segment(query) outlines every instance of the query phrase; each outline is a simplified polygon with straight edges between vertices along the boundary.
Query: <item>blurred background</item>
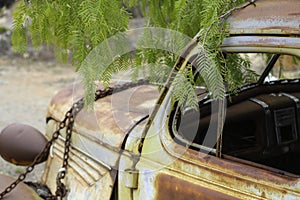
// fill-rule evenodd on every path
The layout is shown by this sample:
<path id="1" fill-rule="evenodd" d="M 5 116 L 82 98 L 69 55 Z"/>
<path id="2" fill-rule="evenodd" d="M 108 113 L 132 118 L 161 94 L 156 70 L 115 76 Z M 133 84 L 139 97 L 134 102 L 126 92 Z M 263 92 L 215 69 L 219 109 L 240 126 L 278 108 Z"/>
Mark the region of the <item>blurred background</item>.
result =
<path id="1" fill-rule="evenodd" d="M 62 64 L 57 62 L 52 51 L 44 47 L 38 50 L 29 46 L 26 54 L 18 54 L 14 52 L 11 43 L 12 14 L 14 7 L 13 0 L 1 0 L 0 3 L 0 131 L 6 126 L 12 123 L 17 122 L 28 124 L 33 126 L 44 133 L 45 127 L 45 119 L 47 107 L 51 99 L 58 90 L 73 82 L 77 77 L 73 67 L 67 64 Z M 16 177 L 26 169 L 23 167 L 17 167 L 4 161 L 0 156 L 0 174 L 7 174 Z M 38 180 L 42 173 L 44 167 L 42 163 L 26 180 Z"/>

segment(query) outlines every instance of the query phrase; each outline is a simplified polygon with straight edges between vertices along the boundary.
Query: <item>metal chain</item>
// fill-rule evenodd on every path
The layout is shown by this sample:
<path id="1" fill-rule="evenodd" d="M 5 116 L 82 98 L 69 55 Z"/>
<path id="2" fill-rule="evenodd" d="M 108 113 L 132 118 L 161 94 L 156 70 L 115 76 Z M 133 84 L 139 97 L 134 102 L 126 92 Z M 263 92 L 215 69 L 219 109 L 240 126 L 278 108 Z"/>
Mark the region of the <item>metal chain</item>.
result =
<path id="1" fill-rule="evenodd" d="M 20 182 L 24 181 L 27 175 L 35 169 L 36 164 L 40 163 L 40 161 L 48 155 L 50 148 L 54 141 L 59 137 L 60 133 L 60 132 L 65 126 L 67 119 L 67 115 L 65 115 L 65 117 L 59 124 L 59 125 L 58 129 L 54 132 L 50 141 L 48 141 L 46 145 L 40 154 L 37 155 L 37 156 L 31 164 L 26 168 L 25 172 L 19 175 L 17 179 L 2 192 L 1 191 L 0 198 L 1 199 L 3 199 L 5 195 L 6 195 L 12 191 Z"/>
<path id="2" fill-rule="evenodd" d="M 84 106 L 84 100 L 82 97 L 80 100 L 73 104 L 71 108 L 65 115 L 63 120 L 59 124 L 57 130 L 53 134 L 51 140 L 49 140 L 44 148 L 41 153 L 37 155 L 32 164 L 27 167 L 24 173 L 20 174 L 16 180 L 7 187 L 4 191 L 0 193 L 0 200 L 14 189 L 19 183 L 24 181 L 28 174 L 32 172 L 37 164 L 44 158 L 47 156 L 53 143 L 58 139 L 60 135 L 60 131 L 66 127 L 66 135 L 64 152 L 63 159 L 62 169 L 58 172 L 56 180 L 57 187 L 56 190 L 55 195 L 51 195 L 48 197 L 46 197 L 46 200 L 56 200 L 61 199 L 66 196 L 67 190 L 65 186 L 62 182 L 66 175 L 68 165 L 71 142 L 72 132 L 75 119 L 77 115 L 82 109 Z M 129 82 L 124 84 L 115 86 L 114 88 L 110 87 L 102 90 L 97 90 L 95 100 L 96 101 L 101 98 L 108 96 L 114 93 L 120 92 L 129 88 L 135 87 L 140 85 L 149 84 L 149 80 L 139 80 L 135 83 Z"/>
<path id="3" fill-rule="evenodd" d="M 64 153 L 63 158 L 63 162 L 61 170 L 58 172 L 56 180 L 56 186 L 57 186 L 55 194 L 50 197 L 45 199 L 53 200 L 60 199 L 62 199 L 67 194 L 67 190 L 65 186 L 62 182 L 62 181 L 65 177 L 68 165 L 69 156 L 71 141 L 73 125 L 74 125 L 74 120 L 77 115 L 82 109 L 84 106 L 84 100 L 83 98 L 73 104 L 72 108 L 66 113 L 67 120 L 65 125 L 66 127 L 66 135 Z"/>

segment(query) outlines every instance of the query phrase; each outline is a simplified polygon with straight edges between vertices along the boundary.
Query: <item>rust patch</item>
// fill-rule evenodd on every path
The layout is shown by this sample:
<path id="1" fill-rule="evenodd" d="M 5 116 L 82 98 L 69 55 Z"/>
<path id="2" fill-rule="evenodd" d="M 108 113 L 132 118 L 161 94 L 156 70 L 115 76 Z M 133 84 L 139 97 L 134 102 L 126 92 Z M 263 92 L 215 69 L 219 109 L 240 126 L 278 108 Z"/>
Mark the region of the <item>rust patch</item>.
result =
<path id="1" fill-rule="evenodd" d="M 93 111 L 82 110 L 77 116 L 74 128 L 78 134 L 83 134 L 93 139 L 100 140 L 103 142 L 115 147 L 120 147 L 126 134 L 130 127 L 142 118 L 150 113 L 155 104 L 155 102 L 159 94 L 156 86 L 146 85 L 142 85 L 130 88 L 123 91 L 118 92 L 100 99 L 95 102 Z M 75 84 L 64 89 L 57 94 L 52 100 L 48 112 L 48 116 L 58 121 L 63 118 L 65 113 L 77 99 L 83 96 L 82 84 Z M 99 84 L 99 88 L 103 88 L 101 84 Z"/>
<path id="2" fill-rule="evenodd" d="M 262 0 L 255 2 L 255 6 L 249 6 L 243 9 L 233 12 L 231 16 L 227 19 L 230 24 L 230 30 L 231 34 L 281 34 L 294 34 L 299 35 L 300 31 L 299 29 L 300 17 L 299 19 L 300 1 L 298 0 Z"/>
<path id="3" fill-rule="evenodd" d="M 288 15 L 294 16 L 292 15 L 300 16 L 300 12 L 296 13 L 291 13 Z"/>
<path id="4" fill-rule="evenodd" d="M 238 18 L 242 20 L 244 19 L 248 19 L 250 18 L 255 19 L 268 18 L 265 16 L 272 16 L 285 17 L 290 15 L 294 15 L 299 13 L 299 9 L 300 3 L 298 0 L 260 0 L 255 2 L 255 6 L 251 5 L 242 10 L 238 10 L 232 14 Z"/>
<path id="5" fill-rule="evenodd" d="M 70 85 L 63 89 L 58 92 L 51 101 L 50 105 L 53 106 L 54 106 L 58 104 L 63 104 L 67 103 L 71 105 L 72 105 L 76 99 L 78 99 L 83 96 L 83 88 L 81 84 L 77 83 L 78 84 L 74 84 Z"/>
<path id="6" fill-rule="evenodd" d="M 164 174 L 160 174 L 157 178 L 155 185 L 157 189 L 157 194 L 156 199 L 159 200 L 165 200 L 169 199 L 184 200 L 188 199 L 193 200 L 199 199 L 204 200 L 227 199 L 238 199 L 238 198 L 230 196 L 226 194 L 200 186 L 190 182 L 182 180 L 173 176 L 166 175 Z"/>
<path id="7" fill-rule="evenodd" d="M 263 180 L 272 183 L 280 185 L 284 185 L 293 186 L 298 183 L 300 177 L 296 177 L 288 175 L 280 174 L 270 167 L 265 166 L 260 164 L 226 155 L 222 155 L 224 159 L 220 159 L 214 156 L 208 155 L 203 154 L 193 150 L 189 150 L 185 152 L 185 156 L 192 160 L 198 160 L 205 163 L 209 165 L 211 169 L 220 169 L 214 172 L 219 176 L 223 176 L 225 179 L 224 175 L 225 174 L 233 175 L 238 173 L 240 177 L 235 177 L 236 179 L 239 178 L 243 181 L 245 177 L 251 177 L 257 180 Z"/>

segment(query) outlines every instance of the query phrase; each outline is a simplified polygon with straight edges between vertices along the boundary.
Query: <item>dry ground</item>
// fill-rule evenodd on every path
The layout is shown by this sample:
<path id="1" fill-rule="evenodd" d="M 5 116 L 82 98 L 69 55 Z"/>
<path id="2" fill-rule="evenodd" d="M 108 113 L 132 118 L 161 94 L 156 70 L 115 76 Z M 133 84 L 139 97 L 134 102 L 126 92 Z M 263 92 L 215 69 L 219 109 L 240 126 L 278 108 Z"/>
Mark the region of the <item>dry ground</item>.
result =
<path id="1" fill-rule="evenodd" d="M 0 56 L 0 131 L 9 124 L 15 122 L 19 122 L 32 125 L 44 133 L 45 125 L 45 116 L 47 107 L 51 99 L 58 90 L 73 82 L 77 77 L 77 75 L 72 67 L 59 65 L 54 61 L 35 61 L 32 59 L 25 59 L 21 57 L 14 57 Z M 6 162 L 0 158 L 0 173 L 7 174 L 15 177 L 24 170 L 24 167 L 17 167 Z M 34 173 L 30 175 L 28 180 L 38 180 L 42 172 L 44 166 L 40 165 Z"/>

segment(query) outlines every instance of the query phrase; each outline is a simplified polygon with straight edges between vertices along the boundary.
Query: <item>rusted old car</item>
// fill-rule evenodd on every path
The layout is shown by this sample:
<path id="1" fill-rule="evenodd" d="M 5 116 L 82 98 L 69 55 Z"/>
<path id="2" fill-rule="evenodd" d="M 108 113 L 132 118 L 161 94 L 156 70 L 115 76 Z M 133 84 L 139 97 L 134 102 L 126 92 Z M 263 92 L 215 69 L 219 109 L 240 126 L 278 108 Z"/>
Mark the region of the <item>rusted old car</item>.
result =
<path id="1" fill-rule="evenodd" d="M 36 158 L 35 162 L 47 161 L 41 184 L 20 183 L 14 190 L 14 185 L 8 188 L 3 199 L 38 199 L 53 194 L 52 198 L 64 196 L 68 199 L 277 199 L 300 199 L 300 75 L 299 71 L 300 43 L 300 0 L 258 0 L 254 4 L 233 12 L 228 19 L 230 23 L 230 34 L 223 42 L 222 50 L 224 54 L 251 53 L 267 54 L 269 59 L 256 82 L 247 84 L 237 90 L 237 94 L 227 95 L 226 116 L 223 129 L 219 127 L 220 123 L 215 127 L 211 125 L 218 115 L 211 111 L 223 105 L 203 94 L 199 95 L 199 111 L 187 109 L 184 113 L 170 99 L 172 88 L 172 82 L 168 82 L 166 87 L 159 94 L 155 86 L 144 83 L 119 88 L 111 96 L 112 90 L 99 91 L 93 114 L 84 110 L 76 111 L 82 102 L 77 102 L 72 108 L 73 96 L 80 96 L 82 90 L 69 87 L 59 92 L 53 99 L 48 110 L 46 136 L 52 143 L 50 151 L 45 151 Z M 18 129 L 19 133 L 35 131 L 20 125 L 12 125 L 2 131 L 0 152 L 5 159 L 18 164 L 23 160 L 23 164 L 32 162 L 34 157 L 24 159 L 25 155 L 19 156 L 14 154 L 3 148 L 5 137 L 11 138 L 14 134 L 6 135 Z M 1 174 L 0 188 L 3 190 L 14 180 Z M 192 43 L 182 54 L 191 54 L 196 44 Z M 35 140 L 42 144 L 48 143 L 38 133 Z M 27 146 L 23 150 L 36 156 L 36 151 Z M 223 136 L 211 141 L 207 138 L 207 134 Z M 130 103 L 126 110 L 122 105 Z M 57 133 L 60 128 L 62 135 Z M 32 171 L 31 166 L 26 171 Z M 70 142 L 70 132 L 72 137 Z"/>

